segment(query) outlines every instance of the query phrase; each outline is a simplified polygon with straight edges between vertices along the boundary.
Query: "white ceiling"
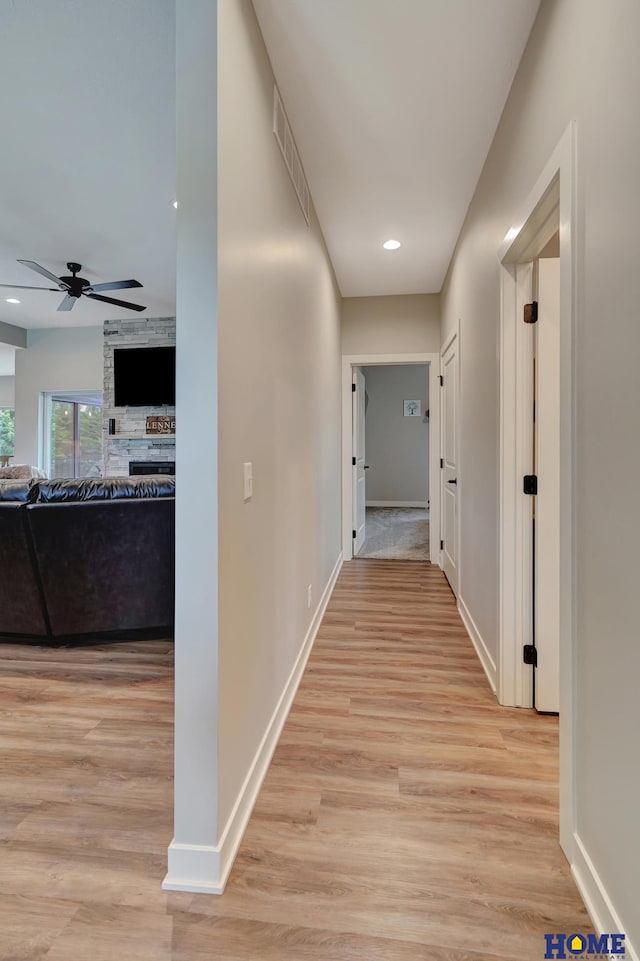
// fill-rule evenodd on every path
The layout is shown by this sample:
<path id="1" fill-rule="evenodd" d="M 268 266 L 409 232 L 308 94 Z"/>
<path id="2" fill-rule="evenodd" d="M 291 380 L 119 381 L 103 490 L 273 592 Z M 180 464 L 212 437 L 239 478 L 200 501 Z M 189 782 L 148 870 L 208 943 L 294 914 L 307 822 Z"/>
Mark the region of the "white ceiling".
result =
<path id="1" fill-rule="evenodd" d="M 129 278 L 140 280 L 145 289 L 116 291 L 109 295 L 148 306 L 143 316 L 166 316 L 175 313 L 175 53 L 174 0 L 0 0 L 0 112 L 3 146 L 0 155 L 0 282 L 47 287 L 46 280 L 15 261 L 19 258 L 34 260 L 59 275 L 67 273 L 66 262 L 73 259 L 83 265 L 82 276 L 96 283 Z M 0 320 L 24 327 L 100 325 L 105 318 L 139 316 L 113 306 L 81 299 L 70 313 L 55 311 L 63 296 L 45 291 L 11 291 L 0 287 Z M 15 295 L 22 304 L 8 305 L 4 298 Z"/>
<path id="2" fill-rule="evenodd" d="M 345 296 L 438 291 L 540 0 L 275 0 L 254 0 L 341 288 Z M 175 313 L 175 115 L 174 0 L 0 0 L 0 111 L 4 143 L 0 156 L 0 282 L 48 286 L 46 280 L 16 262 L 17 258 L 34 260 L 60 276 L 71 259 L 83 264 L 82 276 L 95 283 L 135 277 L 145 288 L 113 294 L 148 306 L 144 316 L 166 316 Z M 58 292 L 0 290 L 0 320 L 27 328 L 98 325 L 106 318 L 138 315 L 83 299 L 69 312 L 57 312 Z M 391 235 L 403 241 L 400 251 L 385 253 L 380 244 Z M 12 294 L 21 299 L 19 306 L 5 303 Z"/>
<path id="3" fill-rule="evenodd" d="M 341 290 L 344 296 L 439 292 L 460 230 L 539 5 L 537 0 L 304 0 L 253 0 Z M 402 249 L 392 252 L 382 251 L 381 244 L 390 237 L 402 241 Z"/>

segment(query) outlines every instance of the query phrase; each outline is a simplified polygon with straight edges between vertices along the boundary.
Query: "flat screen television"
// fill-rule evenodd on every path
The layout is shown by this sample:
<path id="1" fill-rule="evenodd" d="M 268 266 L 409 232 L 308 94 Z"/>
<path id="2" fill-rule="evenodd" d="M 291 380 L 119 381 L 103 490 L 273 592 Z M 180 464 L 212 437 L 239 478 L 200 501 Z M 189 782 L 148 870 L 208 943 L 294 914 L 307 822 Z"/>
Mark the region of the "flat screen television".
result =
<path id="1" fill-rule="evenodd" d="M 175 347 L 152 347 L 150 348 L 115 348 L 114 353 L 114 406 L 155 407 L 167 405 L 175 406 Z"/>

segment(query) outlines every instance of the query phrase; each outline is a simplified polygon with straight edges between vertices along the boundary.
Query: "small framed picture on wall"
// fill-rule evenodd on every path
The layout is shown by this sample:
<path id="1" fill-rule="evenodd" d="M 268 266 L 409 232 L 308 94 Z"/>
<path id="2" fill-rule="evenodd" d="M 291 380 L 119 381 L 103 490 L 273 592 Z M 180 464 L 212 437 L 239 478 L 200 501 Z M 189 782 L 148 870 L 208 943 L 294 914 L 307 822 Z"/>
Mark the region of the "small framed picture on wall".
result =
<path id="1" fill-rule="evenodd" d="M 403 400 L 404 410 L 404 417 L 420 417 L 420 400 L 413 400 Z"/>

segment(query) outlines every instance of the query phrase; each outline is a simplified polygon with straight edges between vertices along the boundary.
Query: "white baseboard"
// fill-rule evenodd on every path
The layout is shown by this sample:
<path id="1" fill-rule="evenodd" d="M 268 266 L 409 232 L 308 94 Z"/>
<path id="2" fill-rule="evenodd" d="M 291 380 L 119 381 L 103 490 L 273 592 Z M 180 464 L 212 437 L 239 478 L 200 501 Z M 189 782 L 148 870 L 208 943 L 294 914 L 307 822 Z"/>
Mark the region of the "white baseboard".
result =
<path id="1" fill-rule="evenodd" d="M 458 610 L 467 631 L 478 655 L 480 661 L 494 693 L 496 693 L 497 687 L 497 669 L 495 661 L 491 655 L 466 605 L 461 596 L 458 596 Z"/>
<path id="2" fill-rule="evenodd" d="M 168 871 L 162 886 L 164 890 L 183 891 L 198 893 L 222 894 L 276 746 L 305 669 L 307 661 L 344 559 L 340 553 L 311 622 L 297 658 L 246 777 L 218 844 L 214 847 L 176 843 L 175 839 L 168 848 Z"/>
<path id="3" fill-rule="evenodd" d="M 162 884 L 162 889 L 170 891 L 185 891 L 193 893 L 222 894 L 224 886 L 220 884 L 221 873 L 221 850 L 219 846 L 209 846 L 177 843 L 174 838 L 168 848 L 168 871 Z"/>
<path id="4" fill-rule="evenodd" d="M 575 881 L 593 924 L 599 935 L 606 933 L 626 933 L 619 917 L 610 899 L 603 883 L 583 843 L 578 835 L 574 832 L 574 861 L 572 865 L 572 871 Z M 625 939 L 625 961 L 640 961 L 640 954 L 630 942 L 627 935 Z"/>
<path id="5" fill-rule="evenodd" d="M 416 508 L 427 509 L 429 501 L 395 501 L 373 500 L 366 500 L 366 507 L 406 508 Z"/>

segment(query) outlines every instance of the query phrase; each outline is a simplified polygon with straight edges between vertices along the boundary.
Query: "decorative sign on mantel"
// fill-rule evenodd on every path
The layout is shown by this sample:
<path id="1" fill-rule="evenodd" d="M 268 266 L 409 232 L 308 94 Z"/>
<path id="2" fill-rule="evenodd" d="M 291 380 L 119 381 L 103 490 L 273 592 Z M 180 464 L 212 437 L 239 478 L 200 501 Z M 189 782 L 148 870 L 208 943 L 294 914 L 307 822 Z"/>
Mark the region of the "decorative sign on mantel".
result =
<path id="1" fill-rule="evenodd" d="M 171 435 L 175 434 L 175 423 L 176 425 L 175 415 L 152 415 L 146 417 L 146 434 L 160 434 Z"/>

